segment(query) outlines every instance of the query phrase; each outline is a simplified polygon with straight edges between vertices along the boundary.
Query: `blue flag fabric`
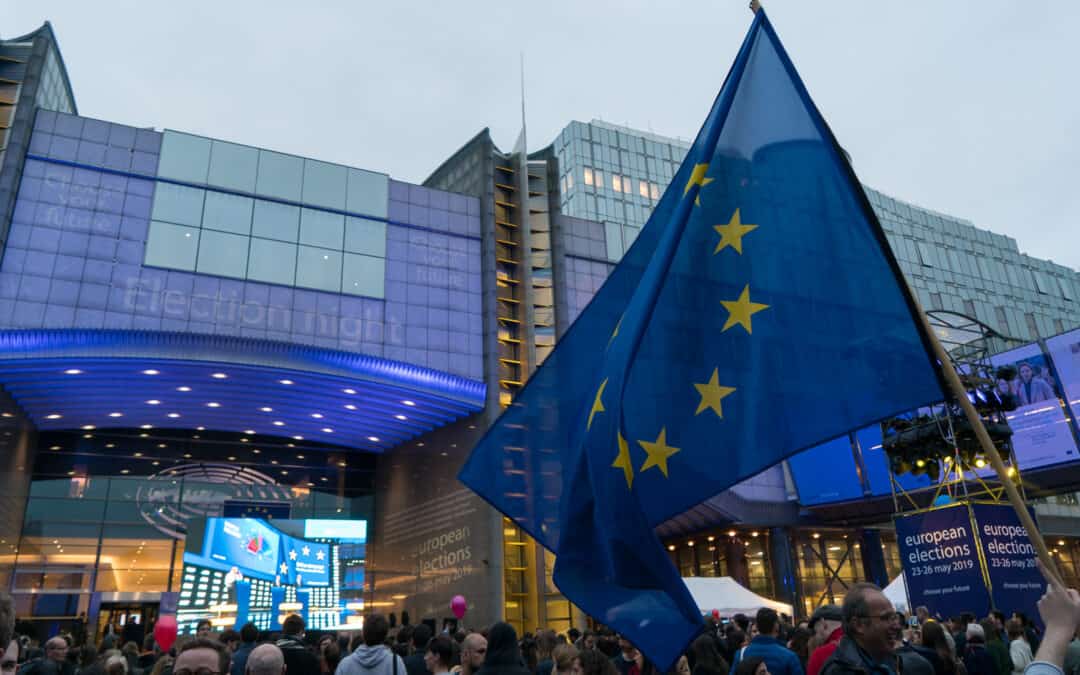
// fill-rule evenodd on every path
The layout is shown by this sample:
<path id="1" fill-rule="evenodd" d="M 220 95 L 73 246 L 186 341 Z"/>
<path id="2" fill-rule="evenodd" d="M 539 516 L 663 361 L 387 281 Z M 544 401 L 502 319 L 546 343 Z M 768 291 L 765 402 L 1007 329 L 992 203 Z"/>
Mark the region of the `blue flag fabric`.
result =
<path id="1" fill-rule="evenodd" d="M 557 555 L 554 584 L 586 613 L 621 632 L 662 668 L 671 664 L 700 629 L 703 618 L 654 532 L 654 526 L 797 452 L 899 412 L 943 399 L 942 388 L 912 301 L 878 223 L 849 165 L 806 91 L 763 11 L 759 11 L 713 106 L 686 159 L 633 246 L 586 309 L 473 451 L 459 478 Z"/>

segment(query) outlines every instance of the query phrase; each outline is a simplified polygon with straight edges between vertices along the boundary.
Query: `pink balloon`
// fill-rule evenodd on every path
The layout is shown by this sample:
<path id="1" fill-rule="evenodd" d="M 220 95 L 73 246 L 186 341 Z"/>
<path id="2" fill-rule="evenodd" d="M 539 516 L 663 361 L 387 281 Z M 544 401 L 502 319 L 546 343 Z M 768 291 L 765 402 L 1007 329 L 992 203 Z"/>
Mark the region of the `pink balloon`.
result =
<path id="1" fill-rule="evenodd" d="M 461 595 L 455 595 L 451 601 L 451 610 L 457 619 L 462 619 L 466 612 L 467 607 L 465 598 Z"/>
<path id="2" fill-rule="evenodd" d="M 163 615 L 158 618 L 153 631 L 154 638 L 163 651 L 169 651 L 177 639 L 178 626 L 175 616 L 169 615 Z"/>

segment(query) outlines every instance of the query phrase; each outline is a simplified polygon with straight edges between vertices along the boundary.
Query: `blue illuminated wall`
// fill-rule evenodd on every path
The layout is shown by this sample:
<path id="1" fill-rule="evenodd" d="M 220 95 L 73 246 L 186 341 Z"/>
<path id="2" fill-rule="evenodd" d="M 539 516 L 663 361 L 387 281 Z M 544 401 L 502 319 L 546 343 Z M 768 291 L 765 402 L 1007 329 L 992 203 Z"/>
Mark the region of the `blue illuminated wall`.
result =
<path id="1" fill-rule="evenodd" d="M 255 337 L 350 351 L 404 361 L 475 379 L 482 378 L 480 243 L 479 203 L 477 199 L 388 180 L 385 218 L 374 217 L 385 223 L 385 274 L 382 297 L 352 295 L 144 265 L 156 191 L 166 188 L 203 189 L 204 184 L 158 177 L 163 133 L 42 110 L 38 111 L 0 272 L 0 328 L 92 328 L 156 330 Z"/>

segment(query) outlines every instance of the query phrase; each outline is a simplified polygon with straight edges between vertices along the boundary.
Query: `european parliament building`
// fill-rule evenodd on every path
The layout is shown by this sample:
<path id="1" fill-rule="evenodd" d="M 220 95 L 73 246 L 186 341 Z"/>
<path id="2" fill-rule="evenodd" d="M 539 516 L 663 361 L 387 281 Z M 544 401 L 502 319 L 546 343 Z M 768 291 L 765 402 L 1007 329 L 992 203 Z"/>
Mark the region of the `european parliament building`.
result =
<path id="1" fill-rule="evenodd" d="M 259 510 L 304 519 L 369 521 L 367 553 L 353 581 L 371 609 L 422 618 L 446 618 L 451 595 L 466 595 L 472 626 L 505 617 L 520 629 L 581 625 L 585 620 L 551 583 L 553 557 L 455 480 L 458 470 L 484 429 L 513 398 L 631 245 L 688 149 L 680 140 L 598 122 L 572 122 L 543 149 L 501 151 L 485 129 L 467 141 L 420 185 L 395 180 L 375 167 L 345 166 L 175 130 L 155 130 L 79 115 L 54 32 L 49 25 L 0 43 L 0 323 L 0 586 L 15 595 L 18 613 L 52 632 L 87 611 L 93 630 L 133 613 L 147 621 L 184 589 L 185 537 L 208 518 Z M 730 576 L 759 593 L 794 603 L 800 613 L 838 597 L 853 580 L 893 578 L 899 570 L 880 432 L 870 428 L 786 462 L 660 526 L 673 561 L 686 576 Z M 1070 579 L 1080 574 L 1080 511 L 1073 496 L 1078 435 L 1069 366 L 1080 345 L 1068 332 L 1079 324 L 1080 278 L 1075 271 L 1021 254 L 1015 240 L 867 189 L 903 269 L 925 308 L 966 315 L 995 330 L 1003 349 L 1055 364 L 1063 401 L 1048 429 L 1031 428 L 1030 479 L 1045 497 L 1038 513 Z M 811 467 L 824 459 L 843 469 L 823 479 Z M 516 472 L 521 458 L 508 456 L 500 471 Z M 228 623 L 226 608 L 211 618 Z"/>

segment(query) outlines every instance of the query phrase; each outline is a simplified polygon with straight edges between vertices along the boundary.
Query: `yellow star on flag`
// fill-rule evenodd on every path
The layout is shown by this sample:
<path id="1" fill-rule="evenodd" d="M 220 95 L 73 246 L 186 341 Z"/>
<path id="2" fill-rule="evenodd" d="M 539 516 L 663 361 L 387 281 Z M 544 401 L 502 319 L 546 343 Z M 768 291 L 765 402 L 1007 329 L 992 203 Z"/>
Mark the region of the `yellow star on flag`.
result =
<path id="1" fill-rule="evenodd" d="M 696 184 L 703 188 L 715 179 L 704 176 L 709 167 L 709 163 L 699 163 L 694 166 L 692 173 L 684 189 L 684 195 L 689 192 L 692 186 Z M 695 196 L 695 204 L 700 206 L 700 196 Z"/>
<path id="2" fill-rule="evenodd" d="M 730 222 L 725 225 L 715 225 L 714 230 L 722 236 L 714 251 L 714 255 L 718 253 L 726 247 L 731 246 L 737 253 L 742 254 L 742 237 L 759 226 L 752 224 L 744 224 L 741 222 L 740 211 L 737 207 Z"/>
<path id="3" fill-rule="evenodd" d="M 708 382 L 704 384 L 694 383 L 694 386 L 702 398 L 695 412 L 695 415 L 699 414 L 707 409 L 711 409 L 716 413 L 719 418 L 723 418 L 721 403 L 722 399 L 736 391 L 735 387 L 730 387 L 719 385 L 718 380 L 718 369 L 715 368 Z"/>
<path id="4" fill-rule="evenodd" d="M 621 324 L 622 318 L 621 316 L 617 323 L 609 340 L 609 346 L 618 335 Z"/>
<path id="5" fill-rule="evenodd" d="M 620 431 L 617 434 L 618 454 L 611 466 L 614 468 L 618 468 L 622 469 L 629 489 L 632 489 L 633 476 L 634 474 L 632 460 L 629 453 L 629 447 L 627 442 L 622 436 Z"/>
<path id="6" fill-rule="evenodd" d="M 737 300 L 731 301 L 720 301 L 724 307 L 730 313 L 721 331 L 722 332 L 737 324 L 742 325 L 747 332 L 752 334 L 751 316 L 769 307 L 767 304 L 755 303 L 750 300 L 749 293 L 749 285 L 746 285 Z"/>
<path id="7" fill-rule="evenodd" d="M 591 424 L 596 413 L 606 412 L 601 399 L 608 380 L 606 377 L 602 382 L 596 394 L 589 416 L 587 424 L 587 430 L 591 429 Z"/>
<path id="8" fill-rule="evenodd" d="M 666 427 L 663 426 L 658 437 L 655 442 L 639 441 L 638 442 L 648 455 L 640 470 L 642 472 L 654 466 L 659 467 L 664 476 L 668 477 L 667 459 L 681 450 L 679 448 L 668 446 L 666 442 Z"/>

